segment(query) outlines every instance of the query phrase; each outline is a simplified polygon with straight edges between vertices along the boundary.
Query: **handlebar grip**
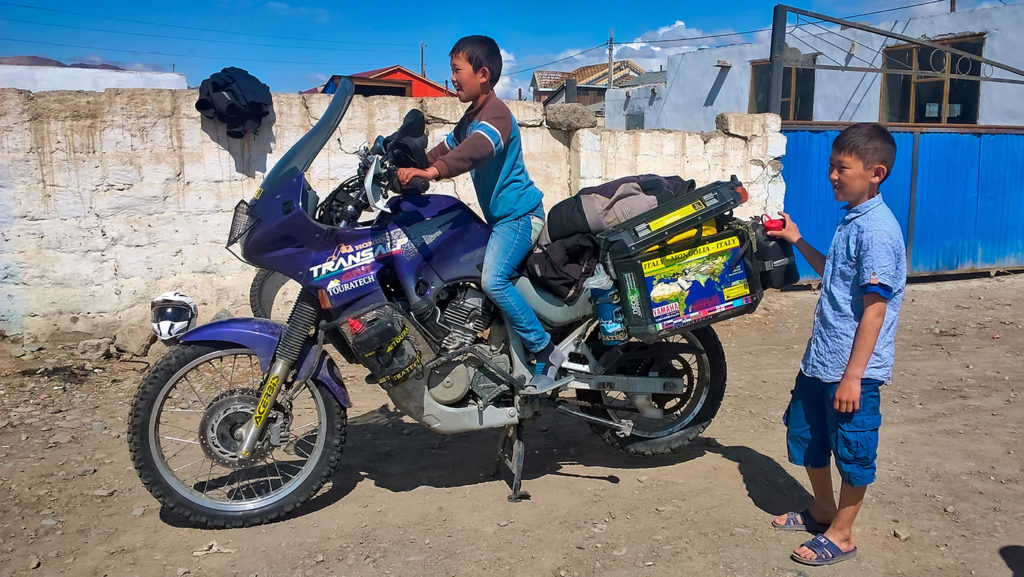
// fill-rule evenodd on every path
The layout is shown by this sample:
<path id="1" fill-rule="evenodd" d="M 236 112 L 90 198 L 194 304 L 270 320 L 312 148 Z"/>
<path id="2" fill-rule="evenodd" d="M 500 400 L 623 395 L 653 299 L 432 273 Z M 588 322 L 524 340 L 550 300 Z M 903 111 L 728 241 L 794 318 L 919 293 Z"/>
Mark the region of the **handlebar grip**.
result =
<path id="1" fill-rule="evenodd" d="M 415 190 L 421 193 L 424 193 L 428 191 L 430 186 L 430 181 L 421 177 L 414 177 L 410 179 L 406 188 Z"/>

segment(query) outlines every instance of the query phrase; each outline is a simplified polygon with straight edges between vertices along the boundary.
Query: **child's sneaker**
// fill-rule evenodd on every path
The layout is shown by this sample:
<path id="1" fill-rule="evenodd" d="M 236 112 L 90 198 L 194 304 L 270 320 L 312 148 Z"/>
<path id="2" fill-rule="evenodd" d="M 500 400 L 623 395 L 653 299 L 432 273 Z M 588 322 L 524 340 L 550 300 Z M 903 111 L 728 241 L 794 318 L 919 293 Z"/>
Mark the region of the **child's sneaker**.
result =
<path id="1" fill-rule="evenodd" d="M 528 384 L 526 388 L 543 389 L 551 386 L 554 382 L 554 378 L 557 372 L 565 358 L 561 351 L 549 341 L 545 348 L 535 354 L 535 359 L 534 376 Z"/>

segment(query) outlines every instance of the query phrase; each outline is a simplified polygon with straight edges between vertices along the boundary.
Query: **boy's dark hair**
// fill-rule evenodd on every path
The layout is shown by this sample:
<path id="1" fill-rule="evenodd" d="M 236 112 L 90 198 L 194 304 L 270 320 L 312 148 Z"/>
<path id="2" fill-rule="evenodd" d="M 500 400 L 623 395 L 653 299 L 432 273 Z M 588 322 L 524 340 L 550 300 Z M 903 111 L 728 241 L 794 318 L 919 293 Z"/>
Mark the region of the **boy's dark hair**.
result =
<path id="1" fill-rule="evenodd" d="M 848 154 L 857 157 L 866 167 L 880 164 L 886 167 L 887 171 L 886 178 L 891 174 L 895 159 L 897 148 L 894 138 L 886 128 L 877 123 L 860 123 L 849 126 L 837 136 L 832 145 L 833 152 Z"/>
<path id="2" fill-rule="evenodd" d="M 502 67 L 502 59 L 498 45 L 492 38 L 480 35 L 470 35 L 462 38 L 457 41 L 451 50 L 449 56 L 453 57 L 459 55 L 463 56 L 473 68 L 475 72 L 486 66 L 490 72 L 490 83 L 492 87 L 496 85 L 501 75 Z"/>

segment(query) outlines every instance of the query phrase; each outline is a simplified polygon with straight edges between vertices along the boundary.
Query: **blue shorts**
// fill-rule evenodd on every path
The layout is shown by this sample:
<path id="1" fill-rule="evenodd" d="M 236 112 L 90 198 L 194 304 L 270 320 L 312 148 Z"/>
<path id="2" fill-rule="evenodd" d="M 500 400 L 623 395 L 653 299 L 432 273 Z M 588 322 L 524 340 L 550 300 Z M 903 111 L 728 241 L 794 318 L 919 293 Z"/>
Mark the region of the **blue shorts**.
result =
<path id="1" fill-rule="evenodd" d="M 799 372 L 790 403 L 782 419 L 787 426 L 787 445 L 789 462 L 805 467 L 820 468 L 829 466 L 831 455 L 835 455 L 837 468 L 843 481 L 853 487 L 867 486 L 875 480 L 878 433 L 881 422 L 879 389 L 882 382 L 875 379 L 863 379 L 859 409 L 851 413 L 840 413 L 832 406 L 839 382 L 825 382 Z"/>

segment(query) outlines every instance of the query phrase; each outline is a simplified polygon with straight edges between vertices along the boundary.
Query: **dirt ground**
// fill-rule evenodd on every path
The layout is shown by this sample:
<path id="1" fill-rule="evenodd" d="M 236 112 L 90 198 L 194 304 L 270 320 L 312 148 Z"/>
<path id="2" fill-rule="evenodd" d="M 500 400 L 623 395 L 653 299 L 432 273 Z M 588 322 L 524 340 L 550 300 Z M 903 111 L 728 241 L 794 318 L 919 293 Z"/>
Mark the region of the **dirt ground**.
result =
<path id="1" fill-rule="evenodd" d="M 143 488 L 130 464 L 125 435 L 128 404 L 147 365 L 137 362 L 83 362 L 73 345 L 48 347 L 22 359 L 0 356 L 0 575 L 242 575 L 610 576 L 717 575 L 754 576 L 867 575 L 1024 576 L 1024 442 L 1024 358 L 1024 275 L 910 284 L 900 324 L 894 383 L 883 390 L 883 424 L 878 480 L 870 489 L 857 526 L 858 558 L 831 568 L 807 568 L 789 561 L 788 554 L 806 535 L 771 530 L 769 517 L 810 503 L 804 471 L 787 463 L 781 417 L 808 332 L 817 294 L 809 290 L 769 293 L 757 313 L 717 325 L 728 356 L 729 384 L 721 412 L 702 438 L 681 453 L 659 458 L 630 458 L 608 447 L 581 422 L 549 411 L 527 424 L 526 487 L 533 500 L 508 504 L 506 478 L 488 478 L 499 431 L 443 437 L 429 432 L 389 410 L 386 396 L 352 371 L 349 434 L 341 468 L 329 485 L 293 517 L 259 528 L 213 531 L 194 528 L 165 512 Z M 156 344 L 149 362 L 165 350 Z"/>

